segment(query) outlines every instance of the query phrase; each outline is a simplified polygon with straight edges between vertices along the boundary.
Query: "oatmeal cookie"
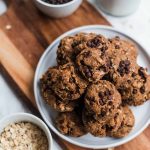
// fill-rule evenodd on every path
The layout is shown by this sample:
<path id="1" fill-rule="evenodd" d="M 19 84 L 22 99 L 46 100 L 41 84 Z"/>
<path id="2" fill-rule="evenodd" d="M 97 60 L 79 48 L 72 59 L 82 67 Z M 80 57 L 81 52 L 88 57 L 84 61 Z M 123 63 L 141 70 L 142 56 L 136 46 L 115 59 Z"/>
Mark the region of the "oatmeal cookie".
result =
<path id="1" fill-rule="evenodd" d="M 62 112 L 66 112 L 73 111 L 74 108 L 78 105 L 78 101 L 68 101 L 70 100 L 64 101 L 57 96 L 52 90 L 50 86 L 48 84 L 47 76 L 45 75 L 44 74 L 40 81 L 40 84 L 41 94 L 46 103 L 51 107 L 57 111 Z"/>
<path id="2" fill-rule="evenodd" d="M 69 112 L 63 113 L 58 114 L 57 118 L 56 119 L 56 126 L 59 131 L 63 134 L 65 135 L 69 135 L 75 137 L 79 137 L 87 133 L 83 124 L 81 115 L 77 115 L 77 114 L 74 110 L 73 112 Z"/>
<path id="3" fill-rule="evenodd" d="M 109 51 L 110 43 L 103 35 L 97 34 L 99 35 L 91 33 L 85 36 L 85 37 L 80 44 L 78 44 L 75 48 L 76 52 L 79 54 L 82 50 L 90 48 L 91 49 L 98 49 L 103 55 L 106 54 L 107 51 Z"/>
<path id="4" fill-rule="evenodd" d="M 96 49 L 89 49 L 89 48 L 84 50 L 77 56 L 76 61 L 76 62 L 78 66 L 80 71 L 85 78 L 90 82 L 95 82 L 99 80 L 107 73 L 108 73 L 109 69 L 109 62 L 106 56 L 102 54 L 100 50 Z"/>
<path id="5" fill-rule="evenodd" d="M 87 110 L 95 114 L 100 115 L 101 115 L 101 117 L 107 116 L 113 113 L 114 109 L 119 107 L 121 103 L 121 97 L 119 93 L 116 89 L 115 86 L 108 81 L 102 80 L 99 81 L 99 82 L 92 84 L 87 88 L 87 91 L 85 97 L 85 106 Z"/>
<path id="6" fill-rule="evenodd" d="M 127 136 L 131 131 L 134 125 L 135 120 L 134 117 L 133 113 L 132 112 L 129 107 L 125 106 L 127 107 L 123 107 L 123 122 L 122 120 L 121 125 L 117 131 L 114 131 L 110 133 L 110 136 L 117 138 L 121 138 Z"/>
<path id="7" fill-rule="evenodd" d="M 111 39 L 109 39 L 109 41 L 111 44 L 111 48 L 110 55 L 112 55 L 114 57 L 119 57 L 117 56 L 121 57 L 125 55 L 129 56 L 133 59 L 136 60 L 138 54 L 137 49 L 133 43 L 129 41 L 121 39 L 121 38 L 117 36 Z"/>
<path id="8" fill-rule="evenodd" d="M 135 106 L 143 104 L 143 103 L 149 99 L 150 99 L 150 75 L 148 75 L 146 69 L 142 68 L 143 67 L 138 67 L 136 71 L 131 74 L 129 78 L 120 82 L 120 84 L 118 83 L 117 87 L 122 97 L 122 99 L 123 103 L 131 105 L 135 105 Z"/>
<path id="9" fill-rule="evenodd" d="M 63 38 L 60 42 L 59 47 L 58 45 L 57 56 L 57 61 L 59 65 L 61 65 L 65 64 L 69 62 L 73 62 L 75 59 L 75 52 L 74 47 L 81 43 L 81 42 L 85 35 L 85 33 L 81 33 L 77 34 L 73 36 L 68 36 Z"/>
<path id="10" fill-rule="evenodd" d="M 86 82 L 78 76 L 75 70 L 75 68 L 73 64 L 69 63 L 61 66 L 49 68 L 47 72 L 45 74 L 48 78 L 48 85 L 51 86 L 51 87 L 55 93 L 57 95 L 63 100 L 75 100 L 81 97 L 81 96 L 84 92 L 87 86 L 87 82 Z"/>

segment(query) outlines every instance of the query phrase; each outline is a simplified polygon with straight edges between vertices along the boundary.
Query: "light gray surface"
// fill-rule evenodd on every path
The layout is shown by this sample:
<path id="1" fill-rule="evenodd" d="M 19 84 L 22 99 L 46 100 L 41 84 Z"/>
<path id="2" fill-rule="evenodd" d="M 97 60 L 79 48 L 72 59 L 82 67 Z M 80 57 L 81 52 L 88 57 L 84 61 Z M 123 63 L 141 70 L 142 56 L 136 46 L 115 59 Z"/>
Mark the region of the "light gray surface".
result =
<path id="1" fill-rule="evenodd" d="M 126 17 L 113 17 L 103 13 L 100 11 L 103 15 L 107 19 L 110 21 L 113 26 L 119 29 L 123 29 L 139 39 L 142 43 L 146 47 L 149 49 L 150 45 L 149 38 L 150 40 L 150 1 L 148 0 L 142 0 L 140 7 L 137 12 L 136 12 L 130 16 Z M 5 116 L 14 112 L 30 112 L 20 101 L 12 91 L 8 84 L 5 81 L 1 75 L 1 71 L 0 74 L 0 118 L 2 118 L 2 116 Z M 5 7 L 2 3 L 1 5 L 1 0 L 0 1 L 0 15 L 5 9 Z M 58 150 L 60 149 L 56 143 L 54 141 L 54 149 L 52 150 Z M 88 0 L 90 1 L 95 4 L 95 0 Z M 149 53 L 150 55 L 150 50 Z"/>

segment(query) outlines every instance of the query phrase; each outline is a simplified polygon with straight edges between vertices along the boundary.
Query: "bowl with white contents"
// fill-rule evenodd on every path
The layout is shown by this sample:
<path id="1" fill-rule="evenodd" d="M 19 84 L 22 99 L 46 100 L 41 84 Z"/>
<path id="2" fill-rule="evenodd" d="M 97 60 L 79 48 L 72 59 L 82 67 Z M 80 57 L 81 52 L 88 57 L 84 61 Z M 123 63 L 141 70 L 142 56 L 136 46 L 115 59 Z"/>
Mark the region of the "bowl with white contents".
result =
<path id="1" fill-rule="evenodd" d="M 82 0 L 34 0 L 35 4 L 39 10 L 43 12 L 45 14 L 53 18 L 61 18 L 66 17 L 70 15 L 77 10 L 80 5 L 82 2 Z"/>
<path id="2" fill-rule="evenodd" d="M 0 148 L 5 149 L 9 149 L 13 150 L 18 149 L 23 149 L 42 150 L 52 150 L 52 137 L 50 131 L 44 122 L 40 119 L 33 115 L 26 113 L 14 113 L 16 114 L 9 115 L 5 117 L 0 120 Z"/>

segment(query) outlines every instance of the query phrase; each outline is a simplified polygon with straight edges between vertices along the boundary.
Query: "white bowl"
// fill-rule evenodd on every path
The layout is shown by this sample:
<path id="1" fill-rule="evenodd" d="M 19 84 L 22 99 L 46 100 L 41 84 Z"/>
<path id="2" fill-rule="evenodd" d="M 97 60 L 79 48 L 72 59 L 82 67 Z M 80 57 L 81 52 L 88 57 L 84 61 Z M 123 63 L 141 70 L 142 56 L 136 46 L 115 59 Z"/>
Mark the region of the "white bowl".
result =
<path id="1" fill-rule="evenodd" d="M 48 150 L 52 150 L 52 137 L 50 131 L 44 122 L 40 119 L 33 115 L 26 113 L 14 113 L 16 114 L 9 115 L 5 117 L 0 120 L 0 134 L 2 133 L 5 127 L 12 123 L 22 122 L 23 121 L 32 123 L 36 125 L 45 132 L 46 135 L 48 140 L 49 148 Z"/>
<path id="2" fill-rule="evenodd" d="M 56 60 L 56 56 L 57 48 L 61 39 L 66 36 L 73 35 L 80 32 L 85 32 L 89 33 L 91 32 L 104 35 L 105 36 L 109 38 L 116 36 L 120 36 L 122 39 L 126 39 L 133 42 L 136 46 L 138 50 L 138 54 L 139 52 L 137 63 L 144 67 L 147 67 L 150 72 L 150 58 L 147 53 L 145 48 L 141 45 L 141 42 L 136 42 L 138 41 L 134 38 L 126 34 L 122 31 L 120 31 L 111 27 L 105 26 L 96 25 L 92 25 L 90 26 L 85 26 L 74 29 L 65 33 L 56 39 L 46 50 L 41 57 L 36 70 L 34 81 L 34 92 L 38 108 L 43 118 L 49 127 L 59 136 L 65 140 L 73 144 L 83 147 L 97 149 L 105 149 L 105 148 L 118 146 L 127 142 L 131 140 L 141 133 L 148 125 L 150 122 L 150 101 L 148 101 L 144 104 L 140 106 L 136 107 L 131 107 L 135 117 L 135 125 L 131 133 L 127 136 L 123 138 L 117 139 L 109 137 L 102 137 L 104 138 L 95 137 L 90 134 L 88 134 L 78 138 L 70 137 L 71 136 L 62 135 L 57 129 L 54 122 L 57 113 L 46 104 L 43 99 L 40 92 L 39 85 L 39 80 L 44 72 L 51 66 L 53 66 L 57 64 Z"/>
<path id="3" fill-rule="evenodd" d="M 64 4 L 57 5 L 51 4 L 44 2 L 41 0 L 34 0 L 34 1 L 36 5 L 42 12 L 51 17 L 56 18 L 60 18 L 65 17 L 70 15 L 75 11 L 76 11 L 78 7 L 79 7 L 82 2 L 82 0 L 74 0 Z"/>

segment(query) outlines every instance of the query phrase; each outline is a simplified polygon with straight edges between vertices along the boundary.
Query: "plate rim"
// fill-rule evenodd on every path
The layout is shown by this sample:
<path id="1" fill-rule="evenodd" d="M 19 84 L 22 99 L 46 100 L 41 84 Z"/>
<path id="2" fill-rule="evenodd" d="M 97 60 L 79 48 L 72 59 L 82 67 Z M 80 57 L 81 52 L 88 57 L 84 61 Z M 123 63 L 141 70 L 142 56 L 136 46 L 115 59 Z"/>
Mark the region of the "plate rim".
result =
<path id="1" fill-rule="evenodd" d="M 87 29 L 102 29 L 114 31 L 123 35 L 130 39 L 136 43 L 144 50 L 143 52 L 149 57 L 150 57 L 146 50 L 146 49 L 137 38 L 127 32 L 125 32 L 119 29 L 116 29 L 116 28 L 104 25 L 87 25 L 85 26 L 81 26 L 70 30 L 66 32 L 65 32 L 54 40 L 46 49 L 43 53 L 39 60 L 38 64 L 37 65 L 34 77 L 34 94 L 37 107 L 42 117 L 50 129 L 61 138 L 68 142 L 81 147 L 88 148 L 101 149 L 105 148 L 114 147 L 124 144 L 130 141 L 136 137 L 145 130 L 150 123 L 150 117 L 140 130 L 128 138 L 124 139 L 123 139 L 120 141 L 112 144 L 104 145 L 88 145 L 81 143 L 78 142 L 71 139 L 70 139 L 64 135 L 62 135 L 58 130 L 57 132 L 56 128 L 51 125 L 45 116 L 43 112 L 37 99 L 38 99 L 37 83 L 38 79 L 37 77 L 40 69 L 41 64 L 46 55 L 51 51 L 51 47 L 61 39 L 66 36 L 78 31 L 79 32 L 81 32 L 82 29 L 86 30 Z"/>

